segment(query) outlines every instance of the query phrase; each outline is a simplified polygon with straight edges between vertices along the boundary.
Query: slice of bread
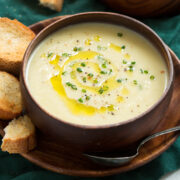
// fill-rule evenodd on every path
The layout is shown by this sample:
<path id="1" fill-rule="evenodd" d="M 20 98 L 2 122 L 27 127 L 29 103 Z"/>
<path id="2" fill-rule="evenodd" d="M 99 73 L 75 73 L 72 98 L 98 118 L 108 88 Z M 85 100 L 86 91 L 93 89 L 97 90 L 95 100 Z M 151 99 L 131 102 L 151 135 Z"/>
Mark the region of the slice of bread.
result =
<path id="1" fill-rule="evenodd" d="M 22 61 L 24 53 L 28 46 L 31 41 L 35 36 L 34 32 L 33 32 L 27 27 L 18 21 L 16 20 L 11 20 L 7 18 L 0 18 L 0 70 L 7 71 L 16 75 L 18 75 L 19 74 Z"/>
<path id="2" fill-rule="evenodd" d="M 63 0 L 40 0 L 40 4 L 51 9 L 59 12 L 60 11 L 61 11 L 63 3 Z"/>
<path id="3" fill-rule="evenodd" d="M 20 89 L 20 85 L 18 80 L 12 75 L 6 72 L 0 71 L 0 119 L 6 120 L 10 120 L 18 116 L 22 111 L 22 102 Z"/>
<path id="4" fill-rule="evenodd" d="M 31 150 L 35 148 L 36 146 L 35 128 L 31 121 L 31 119 L 26 115 L 13 120 L 4 128 L 5 134 L 2 140 L 2 144 L 1 147 L 2 151 L 6 151 L 10 153 L 26 153 Z"/>

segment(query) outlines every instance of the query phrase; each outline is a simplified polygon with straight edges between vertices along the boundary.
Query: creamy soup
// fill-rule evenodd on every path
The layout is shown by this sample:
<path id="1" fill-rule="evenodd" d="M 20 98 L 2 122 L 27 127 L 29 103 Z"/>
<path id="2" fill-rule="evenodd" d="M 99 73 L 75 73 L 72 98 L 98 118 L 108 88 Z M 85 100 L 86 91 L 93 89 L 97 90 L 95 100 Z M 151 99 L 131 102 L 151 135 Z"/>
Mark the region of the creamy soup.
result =
<path id="1" fill-rule="evenodd" d="M 31 56 L 28 64 L 27 73 L 28 88 L 29 88 L 33 97 L 41 107 L 54 116 L 68 122 L 85 125 L 100 125 L 111 124 L 127 120 L 139 115 L 156 103 L 163 93 L 166 87 L 167 81 L 167 68 L 161 56 L 148 40 L 136 33 L 124 27 L 109 24 L 99 23 L 84 23 L 70 26 L 69 26 L 55 32 L 42 41 L 34 51 Z"/>

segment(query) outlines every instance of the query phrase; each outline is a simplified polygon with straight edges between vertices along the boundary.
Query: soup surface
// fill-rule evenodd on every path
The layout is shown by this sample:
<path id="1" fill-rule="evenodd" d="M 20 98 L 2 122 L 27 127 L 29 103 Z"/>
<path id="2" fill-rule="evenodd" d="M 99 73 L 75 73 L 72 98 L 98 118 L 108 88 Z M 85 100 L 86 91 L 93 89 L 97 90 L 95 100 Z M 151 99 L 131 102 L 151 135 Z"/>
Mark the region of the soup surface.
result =
<path id="1" fill-rule="evenodd" d="M 54 116 L 68 122 L 85 125 L 100 125 L 111 124 L 127 120 L 136 116 L 142 113 L 152 106 L 160 98 L 166 87 L 167 81 L 167 68 L 161 56 L 153 46 L 146 39 L 135 32 L 123 27 L 109 24 L 99 23 L 84 23 L 66 27 L 50 35 L 39 44 L 32 54 L 29 61 L 27 71 L 28 88 L 30 89 L 32 95 L 41 107 Z"/>

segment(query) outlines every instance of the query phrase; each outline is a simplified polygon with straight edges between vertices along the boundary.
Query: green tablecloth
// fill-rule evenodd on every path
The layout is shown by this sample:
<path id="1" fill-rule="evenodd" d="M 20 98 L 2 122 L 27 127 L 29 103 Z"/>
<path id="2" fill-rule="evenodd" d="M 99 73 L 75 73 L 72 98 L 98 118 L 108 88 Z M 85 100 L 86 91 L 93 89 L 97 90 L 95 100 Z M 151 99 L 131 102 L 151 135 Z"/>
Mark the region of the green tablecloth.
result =
<path id="1" fill-rule="evenodd" d="M 60 15 L 71 14 L 88 11 L 111 11 L 97 0 L 65 0 L 64 4 L 63 9 L 60 13 L 54 12 L 40 6 L 39 5 L 37 0 L 0 0 L 0 16 L 4 17 L 15 18 L 27 25 L 33 24 L 38 21 Z M 38 179 L 44 179 L 42 180 L 51 179 L 51 180 L 56 179 L 68 180 L 75 179 L 81 179 L 83 178 L 73 177 L 67 176 L 54 173 L 41 168 L 29 162 L 25 159 L 18 155 L 10 155 L 4 152 L 0 152 L 0 180 L 5 180 L 9 179 L 20 180 L 29 179 L 27 180 Z M 180 168 L 180 138 L 165 152 L 156 159 L 144 166 L 132 171 L 125 173 L 108 177 L 101 179 L 123 179 L 146 180 L 158 179 L 162 176 L 170 171 Z M 180 15 L 172 17 L 159 18 L 153 19 L 143 19 L 141 20 L 155 30 L 159 35 L 172 49 L 176 53 L 179 58 L 180 56 Z M 91 179 L 96 179 L 94 178 L 88 178 Z"/>

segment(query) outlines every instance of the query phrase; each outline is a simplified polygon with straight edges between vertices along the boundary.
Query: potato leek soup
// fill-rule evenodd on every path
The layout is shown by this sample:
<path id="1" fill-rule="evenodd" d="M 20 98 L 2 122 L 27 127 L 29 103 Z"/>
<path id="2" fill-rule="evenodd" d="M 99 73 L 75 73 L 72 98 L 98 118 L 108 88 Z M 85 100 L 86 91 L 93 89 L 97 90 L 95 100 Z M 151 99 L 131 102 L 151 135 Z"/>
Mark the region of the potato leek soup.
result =
<path id="1" fill-rule="evenodd" d="M 144 112 L 159 100 L 166 87 L 167 81 L 167 67 L 161 56 L 149 41 L 135 32 L 124 27 L 109 24 L 99 23 L 82 23 L 63 28 L 50 35 L 39 44 L 34 51 L 31 56 L 28 63 L 27 74 L 28 87 L 32 95 L 41 107 L 54 116 L 67 122 L 84 125 L 99 125 L 112 124 L 130 119 Z"/>

